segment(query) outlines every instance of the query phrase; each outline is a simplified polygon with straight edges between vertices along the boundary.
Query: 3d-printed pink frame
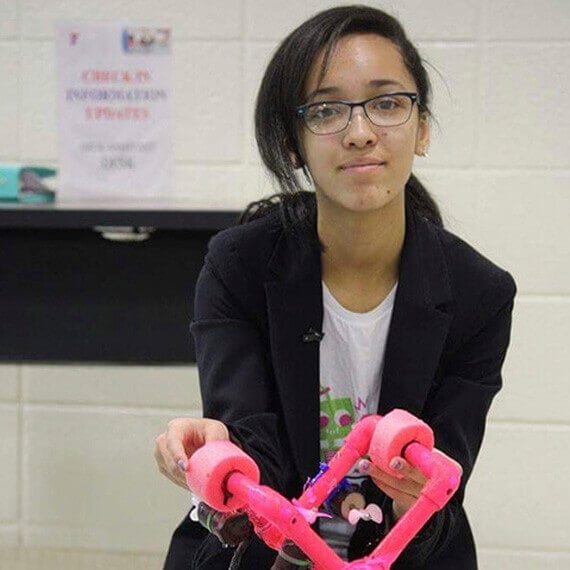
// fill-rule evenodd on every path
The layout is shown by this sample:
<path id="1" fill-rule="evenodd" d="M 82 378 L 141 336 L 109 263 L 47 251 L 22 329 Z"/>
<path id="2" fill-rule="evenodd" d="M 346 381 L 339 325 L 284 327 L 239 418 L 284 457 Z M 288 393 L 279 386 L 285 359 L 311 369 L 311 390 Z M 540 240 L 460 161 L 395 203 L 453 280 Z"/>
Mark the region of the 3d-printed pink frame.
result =
<path id="1" fill-rule="evenodd" d="M 269 487 L 259 484 L 260 476 L 258 467 L 252 459 L 230 441 L 209 442 L 194 453 L 188 462 L 186 476 L 189 488 L 213 509 L 228 513 L 246 513 L 254 526 L 256 534 L 270 547 L 279 550 L 286 539 L 293 540 L 314 564 L 314 570 L 388 570 L 407 545 L 435 512 L 443 508 L 459 487 L 462 470 L 457 463 L 435 450 L 433 433 L 428 425 L 404 410 L 394 410 L 384 416 L 367 416 L 354 425 L 343 445 L 330 461 L 327 468 L 311 481 L 299 499 L 291 502 Z M 419 469 L 428 480 L 415 504 L 402 516 L 369 556 L 349 563 L 340 558 L 311 527 L 306 518 L 307 511 L 316 511 L 361 457 L 369 457 L 372 463 L 391 474 L 399 476 L 390 466 L 390 461 L 397 456 L 404 457 L 411 465 Z"/>

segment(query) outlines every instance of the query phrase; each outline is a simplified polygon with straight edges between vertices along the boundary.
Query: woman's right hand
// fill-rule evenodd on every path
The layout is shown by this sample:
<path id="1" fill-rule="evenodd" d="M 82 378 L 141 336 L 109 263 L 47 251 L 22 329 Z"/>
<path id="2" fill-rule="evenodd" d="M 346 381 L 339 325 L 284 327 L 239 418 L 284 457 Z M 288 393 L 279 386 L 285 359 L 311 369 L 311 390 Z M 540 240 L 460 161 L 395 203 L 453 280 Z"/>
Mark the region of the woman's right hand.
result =
<path id="1" fill-rule="evenodd" d="M 229 432 L 225 424 L 213 419 L 175 418 L 168 423 L 167 430 L 159 435 L 155 442 L 154 457 L 160 472 L 174 483 L 188 490 L 185 474 L 186 465 L 189 457 L 199 448 L 209 441 L 222 440 L 229 440 Z"/>

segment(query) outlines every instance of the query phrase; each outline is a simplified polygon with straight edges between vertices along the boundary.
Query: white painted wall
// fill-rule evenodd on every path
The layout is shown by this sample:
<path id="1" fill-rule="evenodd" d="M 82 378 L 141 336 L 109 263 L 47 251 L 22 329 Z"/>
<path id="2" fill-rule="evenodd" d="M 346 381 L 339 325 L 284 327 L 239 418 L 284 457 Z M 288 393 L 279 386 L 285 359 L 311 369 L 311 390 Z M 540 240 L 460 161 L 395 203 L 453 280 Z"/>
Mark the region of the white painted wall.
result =
<path id="1" fill-rule="evenodd" d="M 441 203 L 448 226 L 513 273 L 519 285 L 511 349 L 505 368 L 505 387 L 493 408 L 484 447 L 469 489 L 467 502 L 479 545 L 482 570 L 559 570 L 570 567 L 570 527 L 564 518 L 570 510 L 569 475 L 570 422 L 568 376 L 570 353 L 566 346 L 570 331 L 570 256 L 568 218 L 570 210 L 570 108 L 570 2 L 566 0 L 396 0 L 373 3 L 397 13 L 428 59 L 444 77 L 432 72 L 436 93 L 434 109 L 442 130 L 436 127 L 429 160 L 420 159 L 417 171 Z M 196 373 L 193 367 L 54 366 L 14 364 L 0 365 L 0 567 L 18 570 L 159 568 L 171 531 L 189 504 L 184 492 L 161 480 L 152 463 L 153 438 L 170 417 L 184 413 L 199 414 Z M 174 32 L 174 139 L 175 173 L 171 196 L 184 197 L 196 207 L 237 208 L 270 191 L 252 143 L 251 117 L 255 92 L 264 64 L 279 39 L 306 16 L 334 3 L 314 0 L 234 0 L 205 2 L 200 0 L 118 1 L 0 0 L 0 75 L 3 79 L 0 103 L 0 160 L 57 164 L 53 24 L 56 19 L 106 20 L 124 18 L 140 23 L 171 25 Z M 222 117 L 211 110 L 210 101 L 226 98 L 231 111 Z"/>

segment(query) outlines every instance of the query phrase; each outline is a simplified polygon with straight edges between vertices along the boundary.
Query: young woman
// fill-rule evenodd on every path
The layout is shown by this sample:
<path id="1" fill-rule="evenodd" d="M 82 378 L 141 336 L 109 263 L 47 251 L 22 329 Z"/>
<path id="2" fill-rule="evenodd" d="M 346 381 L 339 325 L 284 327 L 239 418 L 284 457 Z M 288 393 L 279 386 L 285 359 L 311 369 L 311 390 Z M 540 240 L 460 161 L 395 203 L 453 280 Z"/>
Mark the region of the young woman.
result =
<path id="1" fill-rule="evenodd" d="M 189 456 L 206 441 L 231 438 L 253 457 L 261 469 L 263 482 L 289 497 L 300 496 L 304 482 L 318 471 L 319 459 L 330 457 L 354 422 L 365 415 L 403 408 L 422 418 L 434 430 L 437 448 L 462 465 L 462 486 L 449 504 L 433 517 L 393 566 L 394 570 L 476 570 L 474 542 L 462 504 L 465 487 L 481 445 L 488 407 L 501 385 L 501 368 L 508 344 L 515 285 L 510 276 L 443 228 L 437 205 L 412 173 L 414 157 L 427 155 L 430 136 L 430 84 L 420 56 L 395 19 L 379 10 L 358 5 L 322 11 L 291 33 L 278 48 L 265 73 L 257 100 L 256 133 L 262 159 L 283 189 L 277 198 L 257 203 L 246 212 L 244 224 L 221 232 L 212 241 L 197 285 L 193 326 L 205 419 L 175 419 L 157 439 L 155 457 L 163 474 L 185 487 L 183 468 Z M 393 458 L 401 477 L 393 476 L 364 461 L 352 479 L 367 503 L 377 503 L 385 513 L 382 524 L 360 521 L 354 531 L 350 525 L 323 523 L 320 530 L 329 542 L 351 559 L 364 556 L 381 540 L 389 527 L 414 503 L 426 480 L 402 458 Z M 234 552 L 187 518 L 174 533 L 165 568 L 227 569 Z M 255 540 L 244 553 L 241 568 L 271 568 L 276 554 Z M 312 182 L 313 192 L 301 192 L 303 177 Z"/>

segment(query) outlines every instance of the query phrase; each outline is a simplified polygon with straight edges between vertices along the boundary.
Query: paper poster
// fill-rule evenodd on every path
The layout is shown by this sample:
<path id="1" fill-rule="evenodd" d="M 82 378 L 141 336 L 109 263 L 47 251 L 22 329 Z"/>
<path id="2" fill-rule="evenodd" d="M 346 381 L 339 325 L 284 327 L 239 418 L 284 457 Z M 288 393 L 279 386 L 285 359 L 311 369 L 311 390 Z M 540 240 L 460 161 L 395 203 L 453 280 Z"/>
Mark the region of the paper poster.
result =
<path id="1" fill-rule="evenodd" d="M 117 23 L 68 23 L 57 24 L 57 57 L 60 154 L 60 177 L 58 195 L 74 199 L 104 197 L 157 197 L 169 191 L 171 154 L 170 119 L 171 94 L 170 75 L 171 34 L 168 28 L 139 27 Z"/>

